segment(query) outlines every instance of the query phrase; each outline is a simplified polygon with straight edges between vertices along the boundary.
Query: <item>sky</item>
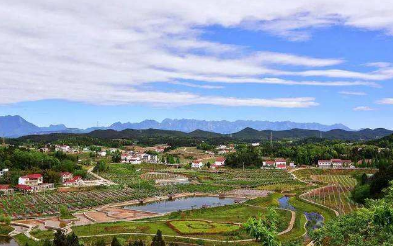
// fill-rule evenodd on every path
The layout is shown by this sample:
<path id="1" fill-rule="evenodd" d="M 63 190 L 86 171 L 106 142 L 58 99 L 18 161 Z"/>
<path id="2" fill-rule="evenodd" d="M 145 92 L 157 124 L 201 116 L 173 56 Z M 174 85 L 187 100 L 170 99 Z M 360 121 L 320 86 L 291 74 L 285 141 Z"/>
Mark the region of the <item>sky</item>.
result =
<path id="1" fill-rule="evenodd" d="M 348 0 L 201 0 L 195 1 L 173 0 L 113 0 L 109 2 L 92 0 L 67 1 L 63 0 L 1 0 L 0 6 L 0 115 L 19 115 L 39 126 L 63 123 L 70 127 L 106 126 L 116 122 L 136 122 L 148 119 L 182 118 L 212 120 L 256 120 L 310 122 L 326 124 L 342 123 L 354 129 L 385 127 L 393 130 L 393 0 L 368 1 Z"/>

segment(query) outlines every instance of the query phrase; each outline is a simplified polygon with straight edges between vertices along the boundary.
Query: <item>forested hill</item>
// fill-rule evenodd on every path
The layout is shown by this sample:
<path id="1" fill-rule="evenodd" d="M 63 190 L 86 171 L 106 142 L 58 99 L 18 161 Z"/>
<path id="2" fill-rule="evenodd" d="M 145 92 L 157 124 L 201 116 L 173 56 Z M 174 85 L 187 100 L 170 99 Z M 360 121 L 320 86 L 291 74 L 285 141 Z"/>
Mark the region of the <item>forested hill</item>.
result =
<path id="1" fill-rule="evenodd" d="M 37 142 L 53 142 L 61 140 L 71 139 L 78 142 L 79 140 L 96 142 L 109 141 L 121 139 L 126 139 L 136 141 L 147 144 L 153 144 L 171 142 L 175 142 L 178 144 L 194 144 L 205 140 L 209 140 L 217 143 L 229 141 L 238 141 L 251 142 L 268 141 L 272 135 L 273 140 L 292 139 L 290 140 L 311 139 L 345 140 L 356 141 L 360 141 L 375 140 L 390 135 L 393 131 L 380 128 L 376 129 L 366 129 L 358 131 L 333 130 L 325 132 L 310 130 L 296 129 L 281 131 L 270 131 L 268 130 L 260 131 L 250 128 L 246 128 L 234 134 L 222 134 L 198 130 L 188 133 L 177 131 L 152 129 L 142 130 L 127 129 L 122 131 L 108 130 L 98 130 L 83 134 L 66 134 L 58 133 L 54 134 L 34 135 L 25 136 L 15 139 L 16 142 L 24 142 L 28 141 Z"/>

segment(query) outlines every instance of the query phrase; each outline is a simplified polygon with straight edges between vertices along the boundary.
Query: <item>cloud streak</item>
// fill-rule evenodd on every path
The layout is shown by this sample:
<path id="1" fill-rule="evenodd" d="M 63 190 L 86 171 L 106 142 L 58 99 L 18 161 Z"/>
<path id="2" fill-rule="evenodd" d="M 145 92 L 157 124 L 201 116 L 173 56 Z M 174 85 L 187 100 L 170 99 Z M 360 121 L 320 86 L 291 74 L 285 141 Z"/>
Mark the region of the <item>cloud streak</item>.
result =
<path id="1" fill-rule="evenodd" d="M 235 95 L 214 96 L 178 91 L 140 90 L 138 86 L 158 82 L 203 89 L 224 89 L 220 84 L 257 84 L 309 86 L 379 86 L 375 81 L 382 81 L 393 77 L 393 67 L 388 64 L 375 66 L 374 71 L 367 73 L 338 69 L 337 66 L 345 62 L 342 58 L 320 58 L 284 53 L 266 51 L 254 52 L 247 48 L 204 40 L 202 34 L 206 27 L 215 25 L 267 31 L 290 39 L 299 40 L 310 37 L 310 29 L 340 24 L 365 29 L 380 30 L 393 35 L 392 3 L 386 1 L 383 9 L 378 8 L 375 4 L 363 3 L 357 11 L 352 10 L 356 1 L 321 0 L 313 1 L 277 1 L 251 0 L 246 4 L 239 0 L 186 2 L 181 0 L 162 1 L 154 0 L 114 0 L 111 4 L 89 0 L 75 2 L 40 0 L 32 2 L 20 0 L 4 0 L 0 6 L 0 14 L 3 20 L 0 24 L 0 104 L 49 99 L 60 99 L 97 104 L 134 104 L 139 103 L 181 105 L 207 104 L 225 106 L 285 107 L 292 108 L 317 106 L 315 99 L 299 95 L 292 98 L 267 98 L 266 94 L 258 98 L 240 98 Z M 292 76 L 301 79 L 284 79 L 283 76 Z M 319 76 L 323 81 L 314 78 Z"/>

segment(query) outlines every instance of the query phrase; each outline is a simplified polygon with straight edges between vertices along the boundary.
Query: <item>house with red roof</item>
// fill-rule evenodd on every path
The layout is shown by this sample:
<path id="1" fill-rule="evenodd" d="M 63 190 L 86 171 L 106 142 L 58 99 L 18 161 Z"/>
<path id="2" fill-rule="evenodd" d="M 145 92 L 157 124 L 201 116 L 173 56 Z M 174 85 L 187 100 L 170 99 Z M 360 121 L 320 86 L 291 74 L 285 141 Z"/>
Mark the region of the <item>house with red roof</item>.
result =
<path id="1" fill-rule="evenodd" d="M 194 160 L 191 165 L 192 168 L 202 168 L 203 167 L 203 163 L 199 160 Z"/>
<path id="2" fill-rule="evenodd" d="M 5 184 L 1 185 L 0 186 L 0 193 L 5 194 L 3 195 L 8 195 L 14 192 L 14 189 L 10 187 L 11 186 L 7 184 L 3 185 Z"/>
<path id="3" fill-rule="evenodd" d="M 287 163 L 286 159 L 281 158 L 277 158 L 274 160 L 269 160 L 263 161 L 262 169 L 263 168 L 273 168 L 282 169 L 286 169 Z"/>
<path id="4" fill-rule="evenodd" d="M 68 180 L 63 183 L 64 186 L 79 186 L 84 184 L 83 180 L 81 176 L 74 176 L 73 178 Z"/>
<path id="5" fill-rule="evenodd" d="M 23 185 L 27 185 L 32 186 L 39 185 L 43 183 L 43 176 L 40 174 L 30 174 L 23 176 L 19 177 L 18 184 Z"/>
<path id="6" fill-rule="evenodd" d="M 223 157 L 217 157 L 215 161 L 214 165 L 218 167 L 220 166 L 224 166 L 225 164 L 226 159 Z"/>
<path id="7" fill-rule="evenodd" d="M 55 188 L 53 183 L 43 183 L 43 176 L 40 174 L 29 174 L 24 176 L 19 177 L 18 184 L 16 187 L 19 190 L 25 192 L 37 192 Z"/>
<path id="8" fill-rule="evenodd" d="M 61 175 L 61 182 L 64 183 L 69 180 L 73 179 L 73 174 L 69 172 L 62 172 Z"/>

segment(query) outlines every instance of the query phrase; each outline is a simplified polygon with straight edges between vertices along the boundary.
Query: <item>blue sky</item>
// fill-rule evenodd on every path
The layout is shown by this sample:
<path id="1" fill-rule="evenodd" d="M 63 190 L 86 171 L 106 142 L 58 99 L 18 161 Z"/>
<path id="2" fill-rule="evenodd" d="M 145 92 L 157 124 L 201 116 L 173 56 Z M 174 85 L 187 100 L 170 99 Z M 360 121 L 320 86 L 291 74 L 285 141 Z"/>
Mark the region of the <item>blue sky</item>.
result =
<path id="1" fill-rule="evenodd" d="M 76 3 L 40 0 L 29 3 L 25 1 L 11 0 L 0 3 L 0 11 L 7 19 L 0 27 L 0 115 L 19 115 L 40 126 L 63 123 L 70 127 L 104 126 L 116 122 L 137 122 L 145 119 L 186 118 L 212 120 L 235 120 L 242 119 L 275 121 L 316 122 L 327 124 L 342 123 L 354 129 L 383 127 L 393 129 L 393 15 L 393 3 L 389 1 L 359 3 L 353 0 L 343 2 L 338 0 L 298 1 L 247 1 L 249 5 L 237 0 L 219 1 L 198 1 L 187 4 L 179 0 L 173 0 L 170 4 L 160 1 L 134 1 L 116 0 L 113 5 L 87 0 Z"/>

